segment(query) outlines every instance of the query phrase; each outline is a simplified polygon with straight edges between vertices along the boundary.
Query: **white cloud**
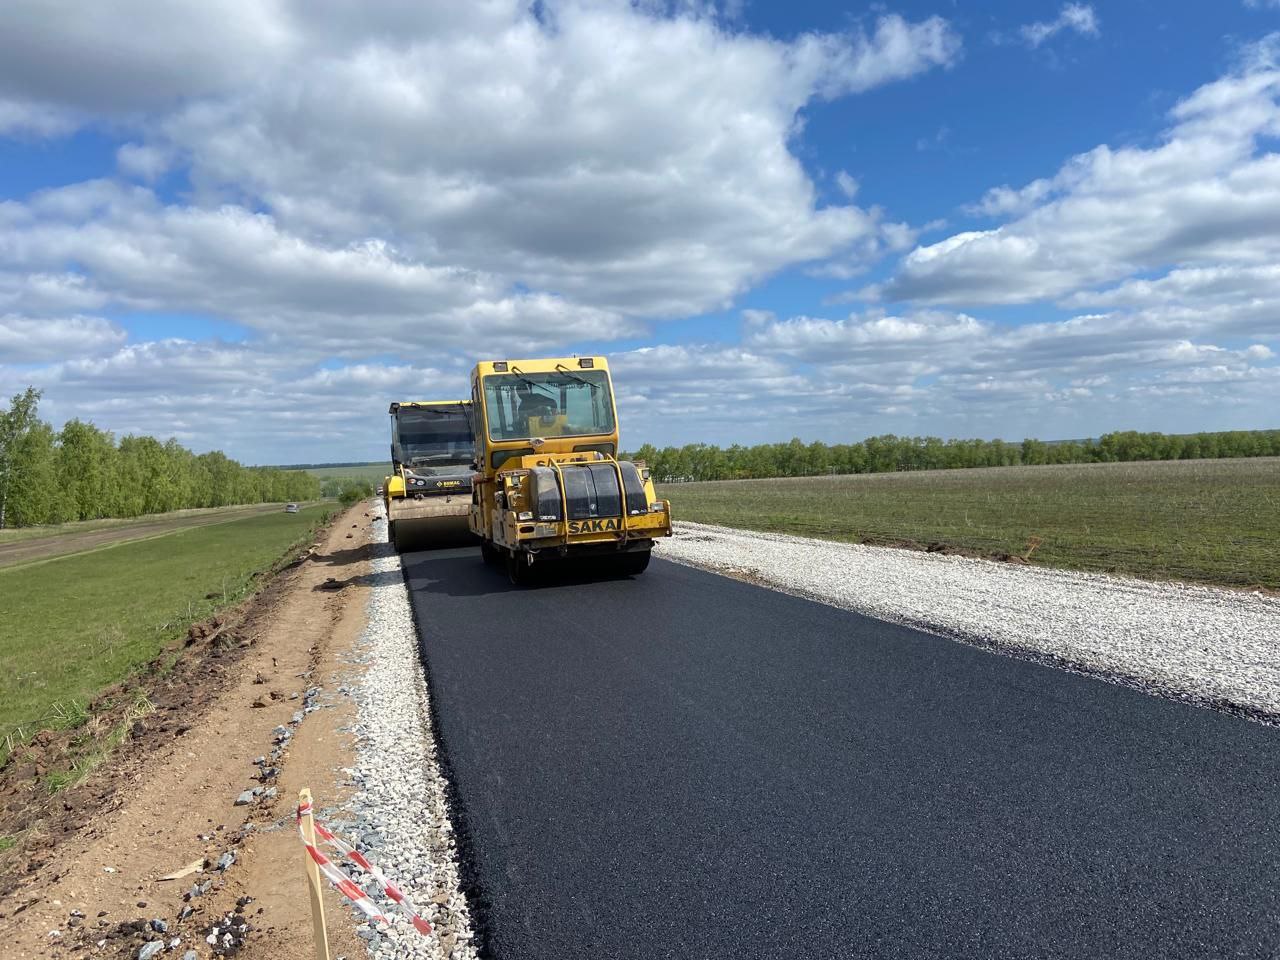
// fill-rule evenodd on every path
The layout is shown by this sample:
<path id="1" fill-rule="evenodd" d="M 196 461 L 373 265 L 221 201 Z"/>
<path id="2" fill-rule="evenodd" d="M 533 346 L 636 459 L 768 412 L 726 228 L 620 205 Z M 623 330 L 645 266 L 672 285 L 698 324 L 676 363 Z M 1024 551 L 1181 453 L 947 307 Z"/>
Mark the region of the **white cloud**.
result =
<path id="1" fill-rule="evenodd" d="M 148 181 L 154 180 L 171 166 L 173 159 L 167 150 L 154 146 L 132 143 L 126 143 L 117 150 L 117 164 L 121 172 Z"/>
<path id="2" fill-rule="evenodd" d="M 620 354 L 610 360 L 618 387 L 619 416 L 624 426 L 623 442 L 631 450 L 647 439 L 660 444 L 691 441 L 746 442 L 777 441 L 789 432 L 838 438 L 848 437 L 851 431 L 868 428 L 886 408 L 911 400 L 918 392 L 909 384 L 846 377 L 835 366 L 816 373 L 795 368 L 788 357 L 770 354 L 768 350 L 706 343 L 645 348 Z"/>
<path id="3" fill-rule="evenodd" d="M 880 433 L 1056 437 L 1090 435 L 1102 429 L 1165 429 L 1224 428 L 1269 422 L 1280 378 L 1275 352 L 1264 343 L 1233 344 L 1208 337 L 1190 324 L 1166 322 L 1143 313 L 1089 314 L 1015 328 L 952 311 L 928 310 L 893 315 L 874 310 L 841 319 L 794 317 L 783 320 L 757 310 L 744 317 L 743 343 L 671 344 L 613 352 L 612 358 L 625 446 L 708 440 L 725 443 L 774 441 L 793 435 L 839 441 Z M 279 463 L 383 456 L 387 399 L 465 393 L 473 351 L 423 351 L 424 362 L 362 360 L 334 365 L 280 337 L 242 343 L 173 339 L 106 347 L 95 356 L 75 355 L 39 368 L 0 367 L 0 396 L 31 382 L 46 389 L 45 414 L 56 420 L 82 415 L 116 431 L 176 437 L 199 448 L 221 447 L 250 461 Z"/>
<path id="4" fill-rule="evenodd" d="M 877 311 L 840 320 L 797 317 L 758 328 L 748 335 L 747 344 L 754 349 L 788 356 L 810 362 L 864 360 L 891 360 L 921 357 L 938 348 L 949 349 L 953 343 L 971 341 L 985 332 L 987 327 L 971 316 L 933 311 L 920 312 L 904 317 L 892 316 Z"/>
<path id="5" fill-rule="evenodd" d="M 0 271 L 0 310 L 22 310 L 36 315 L 56 316 L 70 312 L 99 310 L 106 304 L 106 297 L 89 283 L 83 275 L 74 273 L 25 273 Z"/>
<path id="6" fill-rule="evenodd" d="M 1161 316 L 1171 323 L 1178 319 L 1189 328 L 1250 337 L 1280 337 L 1280 265 L 1273 264 L 1254 266 L 1222 264 L 1210 266 L 1178 268 L 1154 279 L 1131 279 L 1111 288 L 1078 292 L 1064 300 L 1064 305 L 1073 308 L 1085 307 L 1122 308 L 1140 311 L 1150 316 Z"/>
<path id="7" fill-rule="evenodd" d="M 104 233 L 114 247 L 149 253 L 149 277 L 107 278 L 123 297 L 158 303 L 157 290 L 215 277 L 223 252 L 210 264 L 165 251 L 144 231 L 239 225 L 257 240 L 253 215 L 264 210 L 280 244 L 321 252 L 352 265 L 348 251 L 372 238 L 394 252 L 408 299 L 412 271 L 484 278 L 470 307 L 458 304 L 456 316 L 505 337 L 514 311 L 528 308 L 523 342 L 634 333 L 631 317 L 670 317 L 722 307 L 761 279 L 790 265 L 832 257 L 872 259 L 886 247 L 879 212 L 850 205 L 820 206 L 812 183 L 789 146 L 805 106 L 816 99 L 845 96 L 953 64 L 960 55 L 960 38 L 939 16 L 915 22 L 886 13 L 867 30 L 806 34 L 786 43 L 724 24 L 733 18 L 705 5 L 672 10 L 614 0 L 529 5 L 511 0 L 457 4 L 391 3 L 357 11 L 341 2 L 217 0 L 196 10 L 148 0 L 131 0 L 98 10 L 20 0 L 0 7 L 0 96 L 24 111 L 59 110 L 126 125 L 136 136 L 117 153 L 120 171 L 146 181 L 175 166 L 188 173 L 194 187 L 189 205 L 150 212 L 133 222 L 112 219 L 118 200 L 96 208 L 87 189 L 64 234 L 78 229 L 84 247 Z M 284 268 L 273 289 L 301 292 L 289 267 L 305 257 L 262 257 L 245 290 L 261 291 L 265 272 Z M 309 300 L 262 310 L 286 318 L 314 306 Z M 205 300 L 220 303 L 235 285 L 218 282 Z M 554 305 L 568 317 L 564 324 L 541 306 Z M 43 204 L 78 200 L 65 190 Z"/>
<path id="8" fill-rule="evenodd" d="M 78 316 L 66 318 L 36 319 L 9 314 L 0 316 L 0 364 L 30 363 L 59 360 L 67 357 L 98 353 L 121 345 L 126 337 L 125 332 L 115 324 L 100 318 Z"/>
<path id="9" fill-rule="evenodd" d="M 906 79 L 938 66 L 950 66 L 959 58 L 961 42 L 946 20 L 936 15 L 918 23 L 910 23 L 895 13 L 879 17 L 873 34 L 868 35 L 859 30 L 848 34 L 806 34 L 791 48 L 790 55 L 800 76 L 808 79 L 819 95 L 828 99 L 865 91 L 892 81 Z"/>
<path id="10" fill-rule="evenodd" d="M 17 136 L 46 137 L 59 136 L 70 132 L 77 126 L 78 120 L 71 111 L 41 104 L 8 99 L 0 94 L 0 136 Z"/>
<path id="11" fill-rule="evenodd" d="M 971 214 L 998 217 L 1022 214 L 1028 211 L 1049 195 L 1053 188 L 1052 182 L 1044 179 L 1038 179 L 1017 190 L 1006 185 L 990 189 L 978 203 L 968 206 L 965 211 Z"/>
<path id="12" fill-rule="evenodd" d="M 1036 22 L 1022 26 L 1019 31 L 1021 37 L 1032 48 L 1038 47 L 1047 40 L 1064 31 L 1071 31 L 1083 35 L 1097 37 L 1100 32 L 1098 19 L 1091 5 L 1079 3 L 1067 3 L 1062 8 L 1057 18 L 1051 21 Z"/>
<path id="13" fill-rule="evenodd" d="M 986 418 L 1007 424 L 1023 423 L 1024 435 L 1053 436 L 1072 435 L 1064 426 L 1085 412 L 1114 424 L 1116 415 L 1129 415 L 1130 406 L 1105 407 L 1129 390 L 1154 397 L 1146 388 L 1195 383 L 1198 401 L 1214 398 L 1250 404 L 1260 419 L 1275 401 L 1265 390 L 1276 383 L 1273 351 L 1263 343 L 1237 348 L 1209 339 L 1213 334 L 1186 322 L 1174 322 L 1148 313 L 1085 315 L 1012 327 L 960 313 L 932 310 L 891 315 L 876 310 L 840 319 L 796 317 L 781 321 L 764 317 L 747 328 L 744 346 L 755 356 L 792 363 L 793 380 L 806 371 L 811 392 L 821 394 L 824 388 L 882 389 L 910 399 L 910 405 L 896 411 L 901 420 L 917 422 L 913 432 L 922 432 L 921 423 L 981 424 Z M 1151 408 L 1152 428 L 1170 429 Z M 878 410 L 892 401 L 880 397 Z"/>
<path id="14" fill-rule="evenodd" d="M 319 438 L 357 439 L 384 432 L 363 413 L 371 395 L 419 393 L 465 382 L 464 355 L 550 351 L 644 335 L 652 322 L 723 306 L 776 270 L 835 257 L 850 272 L 914 239 L 908 228 L 851 203 L 857 182 L 848 172 L 836 181 L 844 200 L 826 206 L 794 151 L 806 106 L 952 66 L 962 53 L 958 34 L 939 16 L 912 22 L 892 13 L 839 33 L 804 33 L 786 42 L 743 29 L 733 4 L 558 0 L 533 7 L 519 0 L 432 5 L 402 0 L 357 8 L 341 0 L 213 0 L 197 9 L 149 0 L 122 0 L 100 10 L 61 0 L 0 4 L 0 135 L 59 136 L 87 123 L 118 134 L 117 180 L 94 180 L 0 203 L 0 308 L 11 347 L 0 364 L 4 384 L 29 379 L 51 388 L 45 407 L 56 418 L 73 410 L 120 431 L 141 430 L 242 450 L 243 424 L 253 422 L 257 457 L 310 459 Z M 119 329 L 88 315 L 204 316 L 235 340 L 158 339 L 124 344 Z M 691 353 L 683 362 L 727 373 L 722 382 L 781 392 L 787 364 L 720 347 Z M 621 389 L 648 391 L 627 369 L 680 369 L 677 354 L 622 356 Z M 164 176 L 188 180 L 180 202 L 166 201 L 146 185 Z M 676 412 L 684 388 L 679 377 L 644 409 Z"/>
<path id="15" fill-rule="evenodd" d="M 125 0 L 105 12 L 19 0 L 0 6 L 0 136 L 59 136 L 85 123 L 120 134 L 116 180 L 94 180 L 0 203 L 0 396 L 30 381 L 45 387 L 49 417 L 87 416 L 119 432 L 147 432 L 269 463 L 382 456 L 387 398 L 464 391 L 471 356 L 567 351 L 649 335 L 663 319 L 724 307 L 768 275 L 795 265 L 824 276 L 856 277 L 885 254 L 913 248 L 921 231 L 856 198 L 856 169 L 822 174 L 826 205 L 800 160 L 807 107 L 956 64 L 961 42 L 946 21 L 883 15 L 863 28 L 782 41 L 746 30 L 727 6 L 700 2 L 519 2 L 346 4 L 343 0 L 215 0 L 199 9 Z M 1274 39 L 1248 48 L 1238 69 L 1181 101 L 1158 144 L 1095 148 L 1026 185 L 991 189 L 968 212 L 996 219 L 993 230 L 966 230 L 911 251 L 879 294 L 916 303 L 833 319 L 744 310 L 741 343 L 686 343 L 613 351 L 625 443 L 775 440 L 791 434 L 842 441 L 874 432 L 1078 436 L 1106 427 L 1210 426 L 1265 421 L 1275 408 L 1280 330 L 1280 157 L 1267 151 L 1280 131 L 1280 76 Z M 228 339 L 166 337 L 130 342 L 109 315 L 204 316 Z M 1026 27 L 1025 42 L 1040 46 L 1062 31 L 1098 35 L 1093 7 L 1069 3 L 1055 20 Z M 1048 301 L 1075 312 L 1011 328 L 979 305 Z M 187 180 L 178 202 L 145 185 Z M 945 128 L 919 146 L 943 145 Z"/>
<path id="16" fill-rule="evenodd" d="M 177 438 L 199 450 L 221 448 L 250 462 L 285 463 L 364 456 L 373 459 L 385 454 L 387 399 L 421 395 L 424 383 L 444 393 L 464 390 L 468 371 L 459 365 L 431 367 L 409 364 L 356 364 L 315 368 L 314 361 L 274 344 L 172 339 L 129 344 L 97 356 L 77 356 L 37 368 L 13 369 L 0 364 L 0 395 L 10 394 L 29 382 L 45 390 L 41 413 L 58 423 L 72 416 L 86 417 L 120 435 L 131 433 Z"/>
<path id="17" fill-rule="evenodd" d="M 1020 190 L 1002 186 L 988 193 L 976 210 L 987 215 L 1011 215 L 1016 218 L 995 229 L 961 232 L 937 243 L 913 249 L 889 283 L 866 291 L 867 295 L 931 303 L 1020 303 L 1067 296 L 1141 272 L 1204 265 L 1263 266 L 1280 258 L 1280 156 L 1263 148 L 1280 132 L 1280 74 L 1276 56 L 1280 41 L 1274 36 L 1247 49 L 1239 71 L 1200 88 L 1173 108 L 1173 123 L 1160 144 L 1149 148 L 1100 146 L 1067 162 L 1053 177 L 1037 180 Z"/>
<path id="18" fill-rule="evenodd" d="M 207 0 L 198 4 L 179 4 L 157 0 L 119 0 L 110 4 L 86 4 L 70 0 L 7 0 L 0 10 L 0 97 L 94 113 L 122 115 L 169 105 L 185 98 L 225 91 L 252 81 L 260 66 L 272 57 L 287 56 L 292 46 L 289 5 L 275 0 L 248 3 L 241 0 Z"/>
<path id="19" fill-rule="evenodd" d="M 0 233 L 0 266 L 8 268 L 10 281 L 0 274 L 0 303 L 10 300 L 15 308 L 30 308 L 42 302 L 77 299 L 128 309 L 203 313 L 225 318 L 262 333 L 289 338 L 303 351 L 365 354 L 409 349 L 416 344 L 448 349 L 501 342 L 511 346 L 561 344 L 580 339 L 605 339 L 639 331 L 635 325 L 608 311 L 579 305 L 545 292 L 514 292 L 499 277 L 457 268 L 429 266 L 404 256 L 383 240 L 363 240 L 339 248 L 307 241 L 283 231 L 273 217 L 232 206 L 210 209 L 162 205 L 149 190 L 100 181 L 42 193 L 26 204 L 9 203 L 6 214 L 18 228 Z M 64 263 L 75 262 L 83 273 L 69 277 L 49 272 Z"/>

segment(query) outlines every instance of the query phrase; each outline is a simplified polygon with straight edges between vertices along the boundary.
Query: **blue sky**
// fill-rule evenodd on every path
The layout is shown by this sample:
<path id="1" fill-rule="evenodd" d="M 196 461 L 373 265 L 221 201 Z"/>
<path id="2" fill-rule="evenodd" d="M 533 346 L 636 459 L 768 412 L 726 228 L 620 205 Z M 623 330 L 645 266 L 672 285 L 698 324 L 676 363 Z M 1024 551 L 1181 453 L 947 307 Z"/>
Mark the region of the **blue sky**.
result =
<path id="1" fill-rule="evenodd" d="M 613 358 L 626 444 L 859 438 L 875 433 L 1056 438 L 1130 428 L 1176 431 L 1276 426 L 1280 397 L 1280 0 L 1164 3 L 627 3 L 620 0 L 466 4 L 214 0 L 195 6 L 124 0 L 107 13 L 75 4 L 14 0 L 0 9 L 0 391 L 40 386 L 49 418 L 85 417 L 119 433 L 147 432 L 255 462 L 338 461 L 382 456 L 387 400 L 459 395 L 477 358 L 598 351 Z"/>

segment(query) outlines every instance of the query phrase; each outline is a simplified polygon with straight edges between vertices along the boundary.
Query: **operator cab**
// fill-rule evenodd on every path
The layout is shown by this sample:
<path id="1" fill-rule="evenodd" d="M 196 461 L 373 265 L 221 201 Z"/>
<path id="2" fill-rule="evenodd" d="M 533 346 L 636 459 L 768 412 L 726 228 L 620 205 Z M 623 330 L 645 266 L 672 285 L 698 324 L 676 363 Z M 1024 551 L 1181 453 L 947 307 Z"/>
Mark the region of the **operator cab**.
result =
<path id="1" fill-rule="evenodd" d="M 403 468 L 405 494 L 410 495 L 437 485 L 432 479 L 467 477 L 472 473 L 473 441 L 468 406 L 465 402 L 435 402 L 431 403 L 392 403 L 389 411 L 393 419 L 391 454 L 394 468 Z"/>
<path id="2" fill-rule="evenodd" d="M 507 372 L 489 374 L 483 378 L 488 435 L 494 441 L 527 440 L 568 437 L 611 436 L 615 431 L 614 408 L 608 372 L 604 370 L 586 369 L 572 370 L 562 365 L 553 371 L 525 372 L 513 364 Z"/>

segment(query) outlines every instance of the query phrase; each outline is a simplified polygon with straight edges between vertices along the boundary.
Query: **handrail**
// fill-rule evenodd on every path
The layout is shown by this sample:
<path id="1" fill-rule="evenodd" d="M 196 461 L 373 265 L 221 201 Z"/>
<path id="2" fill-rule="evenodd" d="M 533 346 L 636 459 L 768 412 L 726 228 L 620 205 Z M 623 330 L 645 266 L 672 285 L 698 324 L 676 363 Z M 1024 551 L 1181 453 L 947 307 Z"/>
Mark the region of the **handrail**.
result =
<path id="1" fill-rule="evenodd" d="M 619 461 L 615 457 L 610 459 L 614 467 L 618 483 L 618 489 L 620 501 L 620 526 L 621 540 L 624 544 L 628 538 L 628 517 L 626 488 Z"/>
<path id="2" fill-rule="evenodd" d="M 569 542 L 569 522 L 567 506 L 567 493 L 565 487 L 563 472 L 558 462 L 548 457 L 548 462 L 555 472 L 560 495 L 562 510 L 561 521 L 563 531 L 562 535 L 563 541 L 562 545 L 567 549 Z"/>

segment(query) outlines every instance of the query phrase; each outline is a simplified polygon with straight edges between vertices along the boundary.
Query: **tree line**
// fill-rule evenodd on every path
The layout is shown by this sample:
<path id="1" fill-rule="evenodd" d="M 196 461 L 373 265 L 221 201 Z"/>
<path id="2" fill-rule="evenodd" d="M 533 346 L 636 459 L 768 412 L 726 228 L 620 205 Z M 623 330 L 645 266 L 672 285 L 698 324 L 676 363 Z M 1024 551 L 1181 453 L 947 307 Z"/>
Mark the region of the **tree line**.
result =
<path id="1" fill-rule="evenodd" d="M 1095 439 L 1060 441 L 1024 440 L 1020 443 L 977 439 L 942 440 L 936 437 L 903 437 L 887 434 L 848 444 L 805 443 L 797 438 L 785 443 L 722 447 L 703 443 L 657 448 L 649 444 L 624 456 L 645 461 L 658 481 L 742 479 L 1001 466 L 1280 456 L 1280 429 L 1171 435 L 1132 431 L 1112 432 Z"/>
<path id="2" fill-rule="evenodd" d="M 125 518 L 180 509 L 316 499 L 320 493 L 320 481 L 306 473 L 263 467 L 247 467 L 217 451 L 197 455 L 171 439 L 163 442 L 148 436 L 127 436 L 117 441 L 113 434 L 76 418 L 57 430 L 37 416 L 40 392 L 30 387 L 0 410 L 0 528 L 106 518 Z"/>

